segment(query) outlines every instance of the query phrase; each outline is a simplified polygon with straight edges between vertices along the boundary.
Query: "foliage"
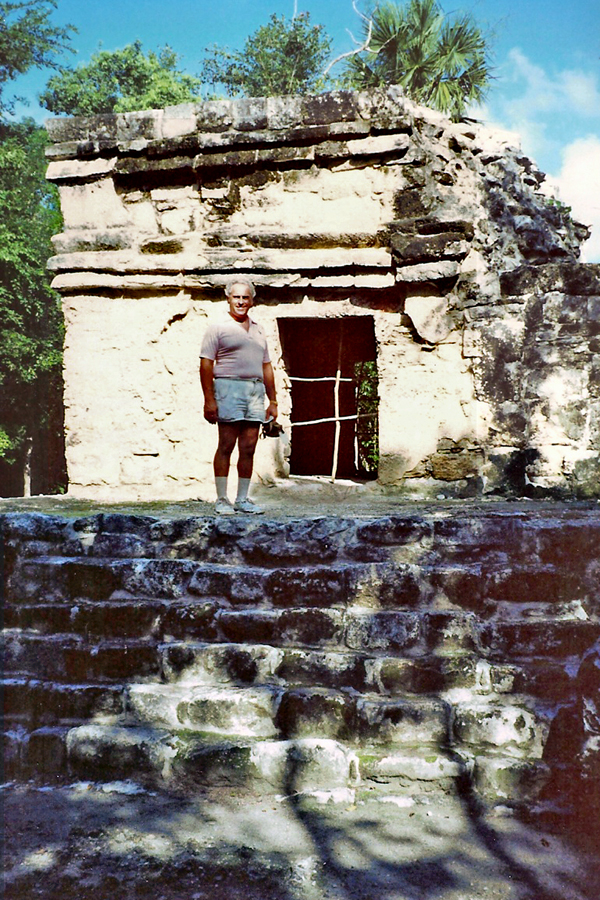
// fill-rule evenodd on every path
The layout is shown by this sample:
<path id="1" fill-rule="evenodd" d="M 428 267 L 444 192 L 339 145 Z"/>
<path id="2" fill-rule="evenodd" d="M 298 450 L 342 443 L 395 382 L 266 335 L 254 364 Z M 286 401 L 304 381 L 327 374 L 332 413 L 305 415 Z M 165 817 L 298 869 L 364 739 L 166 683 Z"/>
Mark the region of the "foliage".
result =
<path id="1" fill-rule="evenodd" d="M 356 403 L 358 416 L 356 430 L 358 455 L 357 466 L 358 470 L 369 478 L 376 478 L 379 464 L 378 416 L 379 400 L 377 365 L 375 361 L 363 361 L 355 364 L 354 376 L 356 384 Z"/>
<path id="2" fill-rule="evenodd" d="M 308 12 L 295 16 L 289 23 L 284 17 L 273 14 L 267 24 L 258 28 L 256 32 L 247 39 L 242 51 L 232 51 L 216 46 L 206 49 L 209 54 L 202 63 L 201 78 L 203 82 L 212 85 L 214 91 L 221 84 L 229 95 L 264 96 L 289 95 L 318 92 L 324 89 L 325 81 L 321 73 L 330 51 L 331 40 L 321 25 L 311 25 Z"/>
<path id="3" fill-rule="evenodd" d="M 138 40 L 122 49 L 110 52 L 101 50 L 92 55 L 90 63 L 79 65 L 74 69 L 62 68 L 59 73 L 50 78 L 45 90 L 40 96 L 40 101 L 51 113 L 73 115 L 91 115 L 100 113 L 123 112 L 163 107 L 188 102 L 198 96 L 201 83 L 199 79 L 178 71 L 179 56 L 167 45 L 155 53 L 151 50 L 145 55 Z"/>
<path id="4" fill-rule="evenodd" d="M 410 0 L 403 7 L 391 1 L 375 8 L 363 25 L 364 38 L 369 37 L 367 48 L 357 53 L 348 60 L 344 76 L 345 83 L 350 87 L 363 88 L 395 83 L 403 86 L 409 96 L 417 102 L 437 109 L 457 119 L 463 115 L 468 104 L 480 101 L 484 98 L 490 79 L 487 41 L 471 16 L 467 14 L 448 16 L 444 14 L 436 0 Z"/>
<path id="5" fill-rule="evenodd" d="M 60 227 L 60 216 L 55 189 L 45 181 L 45 132 L 30 119 L 18 124 L 0 126 L 0 459 L 12 464 L 22 456 L 26 440 L 39 431 L 40 423 L 47 422 L 50 414 L 45 398 L 52 392 L 50 384 L 61 376 L 63 324 L 59 296 L 51 290 L 45 263 L 51 254 L 51 237 Z"/>
<path id="6" fill-rule="evenodd" d="M 75 30 L 72 26 L 58 27 L 51 25 L 49 18 L 56 7 L 56 0 L 17 0 L 17 2 L 0 2 L 0 118 L 13 110 L 17 98 L 7 99 L 5 93 L 7 82 L 35 67 L 52 67 L 56 65 L 55 58 L 68 48 L 69 35 Z"/>

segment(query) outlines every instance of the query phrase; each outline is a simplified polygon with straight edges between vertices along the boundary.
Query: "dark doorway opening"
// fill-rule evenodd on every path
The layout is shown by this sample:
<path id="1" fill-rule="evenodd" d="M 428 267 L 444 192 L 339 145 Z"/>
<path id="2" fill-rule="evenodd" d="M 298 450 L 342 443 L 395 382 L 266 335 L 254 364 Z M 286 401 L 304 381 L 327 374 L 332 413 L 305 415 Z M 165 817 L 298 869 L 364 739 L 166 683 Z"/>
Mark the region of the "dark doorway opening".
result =
<path id="1" fill-rule="evenodd" d="M 284 360 L 291 383 L 292 410 L 291 414 L 292 430 L 290 473 L 294 475 L 329 475 L 333 477 L 376 479 L 378 462 L 377 373 L 374 321 L 370 315 L 341 318 L 281 318 L 278 322 Z"/>

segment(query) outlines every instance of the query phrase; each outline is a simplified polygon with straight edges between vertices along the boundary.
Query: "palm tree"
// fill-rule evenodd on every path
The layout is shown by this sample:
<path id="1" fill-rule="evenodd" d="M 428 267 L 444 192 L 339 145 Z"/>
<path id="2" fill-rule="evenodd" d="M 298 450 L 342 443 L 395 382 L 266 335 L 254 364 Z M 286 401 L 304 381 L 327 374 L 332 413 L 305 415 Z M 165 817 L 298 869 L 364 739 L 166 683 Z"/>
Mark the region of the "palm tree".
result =
<path id="1" fill-rule="evenodd" d="M 361 88 L 392 84 L 401 84 L 410 97 L 418 102 L 435 108 L 457 119 L 463 115 L 468 103 L 481 101 L 485 95 L 490 79 L 486 40 L 471 16 L 466 13 L 452 19 L 444 14 L 436 0 L 412 0 L 404 7 L 390 1 L 375 8 L 370 18 L 363 17 L 365 44 L 346 64 L 345 81 L 350 87 Z"/>

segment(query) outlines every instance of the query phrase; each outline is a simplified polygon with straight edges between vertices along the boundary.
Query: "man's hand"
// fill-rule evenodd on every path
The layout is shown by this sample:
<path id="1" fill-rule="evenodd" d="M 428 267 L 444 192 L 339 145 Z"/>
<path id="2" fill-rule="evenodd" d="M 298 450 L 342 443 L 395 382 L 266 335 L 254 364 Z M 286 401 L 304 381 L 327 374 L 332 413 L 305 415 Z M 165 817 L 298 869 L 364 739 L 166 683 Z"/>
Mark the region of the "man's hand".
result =
<path id="1" fill-rule="evenodd" d="M 269 399 L 269 404 L 266 411 L 265 422 L 271 419 L 276 420 L 278 413 L 278 407 L 275 399 L 276 395 L 274 373 L 272 365 L 269 361 L 269 363 L 263 363 L 263 379 L 267 396 Z"/>
<path id="2" fill-rule="evenodd" d="M 204 417 L 208 422 L 212 424 L 216 424 L 217 422 L 218 411 L 216 401 L 209 401 L 207 400 L 204 405 Z"/>
<path id="3" fill-rule="evenodd" d="M 214 361 L 207 358 L 201 358 L 200 363 L 200 377 L 202 389 L 204 396 L 204 417 L 210 424 L 216 424 L 218 414 L 217 405 L 214 393 L 214 380 L 213 375 Z"/>

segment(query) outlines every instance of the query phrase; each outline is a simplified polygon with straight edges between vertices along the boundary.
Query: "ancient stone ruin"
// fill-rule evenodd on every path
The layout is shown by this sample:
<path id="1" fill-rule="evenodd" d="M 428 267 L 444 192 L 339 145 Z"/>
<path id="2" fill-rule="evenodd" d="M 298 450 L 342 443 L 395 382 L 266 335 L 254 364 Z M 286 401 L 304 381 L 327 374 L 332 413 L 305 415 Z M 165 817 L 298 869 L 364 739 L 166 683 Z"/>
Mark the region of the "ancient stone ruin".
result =
<path id="1" fill-rule="evenodd" d="M 252 277 L 258 288 L 256 317 L 267 330 L 277 374 L 281 416 L 287 440 L 261 442 L 255 473 L 265 484 L 290 475 L 374 479 L 417 497 L 467 497 L 490 493 L 593 498 L 599 494 L 598 314 L 600 310 L 600 267 L 576 261 L 587 228 L 573 223 L 561 205 L 540 195 L 543 176 L 519 151 L 474 122 L 452 124 L 440 114 L 412 105 L 396 87 L 385 90 L 304 97 L 214 101 L 144 112 L 49 121 L 49 179 L 59 186 L 65 225 L 50 265 L 64 299 L 67 460 L 71 495 L 98 500 L 209 497 L 215 432 L 203 421 L 197 371 L 200 342 L 209 319 L 223 308 L 223 285 L 234 274 Z"/>

